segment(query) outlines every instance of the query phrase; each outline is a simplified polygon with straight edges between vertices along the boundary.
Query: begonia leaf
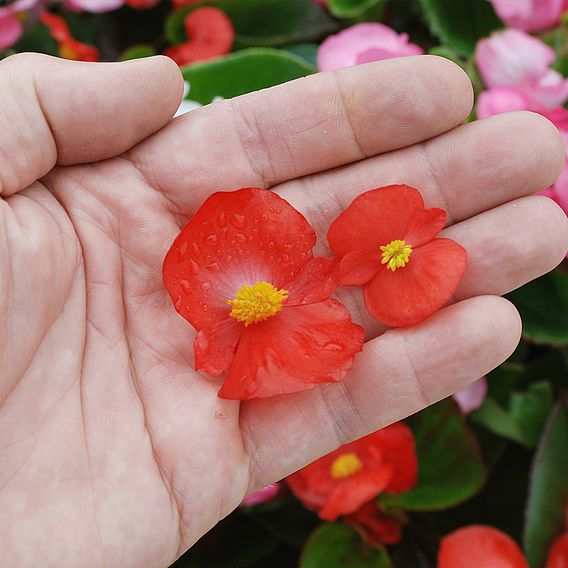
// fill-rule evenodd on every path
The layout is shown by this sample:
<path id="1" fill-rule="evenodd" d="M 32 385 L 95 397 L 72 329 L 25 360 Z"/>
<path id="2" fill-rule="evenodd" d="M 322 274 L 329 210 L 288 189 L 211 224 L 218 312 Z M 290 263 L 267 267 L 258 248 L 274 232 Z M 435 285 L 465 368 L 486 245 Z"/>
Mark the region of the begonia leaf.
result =
<path id="1" fill-rule="evenodd" d="M 385 550 L 374 548 L 365 544 L 356 530 L 344 524 L 336 523 L 334 524 L 324 524 L 314 531 L 308 540 L 303 550 L 300 562 L 300 568 L 390 568 L 391 564 L 388 554 Z"/>
<path id="2" fill-rule="evenodd" d="M 343 19 L 362 21 L 364 20 L 377 21 L 382 14 L 386 4 L 386 0 L 329 0 L 327 4 L 328 9 L 335 17 Z"/>
<path id="3" fill-rule="evenodd" d="M 232 21 L 236 34 L 235 47 L 266 46 L 275 46 L 298 42 L 316 41 L 337 30 L 338 26 L 326 11 L 311 0 L 207 0 L 198 4 L 188 6 L 172 13 L 165 23 L 165 30 L 168 41 L 173 44 L 182 43 L 187 40 L 183 24 L 184 17 L 192 11 L 203 6 L 214 6 L 224 11 Z"/>
<path id="4" fill-rule="evenodd" d="M 315 68 L 310 65 L 303 59 L 293 54 L 284 51 L 267 48 L 251 48 L 211 61 L 188 66 L 183 69 L 184 78 L 190 82 L 191 87 L 190 98 L 203 104 L 208 104 L 217 96 L 225 98 L 230 98 L 243 94 L 280 84 L 315 72 Z"/>
<path id="5" fill-rule="evenodd" d="M 472 0 L 420 0 L 424 15 L 433 34 L 437 36 L 460 56 L 469 56 L 474 52 L 476 44 L 479 39 L 488 35 L 494 30 L 501 28 L 503 24 L 496 15 L 490 3 L 486 1 Z"/>
<path id="6" fill-rule="evenodd" d="M 412 417 L 408 423 L 414 431 L 418 456 L 419 469 L 417 486 L 408 492 L 390 497 L 389 501 L 407 510 L 423 511 L 444 509 L 460 503 L 470 498 L 481 488 L 485 481 L 486 475 L 478 444 L 473 433 L 467 425 L 456 404 L 449 398 L 426 409 Z"/>
<path id="7" fill-rule="evenodd" d="M 537 279 L 510 294 L 509 299 L 515 304 L 521 315 L 523 322 L 523 333 L 526 338 L 538 343 L 545 343 L 555 345 L 568 345 L 568 273 L 558 269 Z"/>
<path id="8" fill-rule="evenodd" d="M 553 410 L 536 452 L 532 468 L 529 491 L 529 496 L 525 512 L 524 546 L 527 557 L 532 568 L 539 568 L 543 565 L 548 549 L 556 537 L 560 535 L 564 527 L 565 510 L 568 499 L 568 410 L 565 403 L 560 402 Z"/>

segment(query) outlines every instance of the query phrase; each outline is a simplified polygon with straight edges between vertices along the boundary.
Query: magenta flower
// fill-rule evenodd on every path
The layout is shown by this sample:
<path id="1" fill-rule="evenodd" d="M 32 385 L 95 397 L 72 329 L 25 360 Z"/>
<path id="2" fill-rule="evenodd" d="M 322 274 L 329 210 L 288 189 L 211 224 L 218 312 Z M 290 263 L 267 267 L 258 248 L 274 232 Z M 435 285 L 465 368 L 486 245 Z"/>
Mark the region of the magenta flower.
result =
<path id="1" fill-rule="evenodd" d="M 358 64 L 411 55 L 419 55 L 424 53 L 423 49 L 419 46 L 408 42 L 408 34 L 399 34 L 388 26 L 378 23 L 359 23 L 325 39 L 318 49 L 317 60 L 319 71 L 329 71 Z"/>
<path id="2" fill-rule="evenodd" d="M 22 17 L 25 13 L 33 8 L 40 3 L 40 0 L 17 0 L 9 5 L 0 7 L 0 51 L 8 49 L 18 41 L 23 31 Z"/>
<path id="3" fill-rule="evenodd" d="M 561 16 L 565 9 L 564 0 L 490 0 L 498 16 L 505 22 L 508 27 L 519 29 L 525 31 L 538 31 L 550 28 L 556 26 L 559 22 Z"/>
<path id="4" fill-rule="evenodd" d="M 486 118 L 494 115 L 521 110 L 528 110 L 531 105 L 527 96 L 519 90 L 513 87 L 497 87 L 495 88 L 481 92 L 478 97 L 476 110 L 478 119 Z"/>
<path id="5" fill-rule="evenodd" d="M 248 507 L 256 505 L 270 501 L 274 499 L 278 494 L 280 490 L 280 483 L 275 483 L 269 485 L 254 492 L 246 496 L 243 500 L 240 506 L 243 507 Z"/>
<path id="6" fill-rule="evenodd" d="M 568 81 L 550 67 L 555 58 L 554 50 L 540 40 L 521 31 L 509 29 L 504 31 L 494 32 L 489 38 L 478 41 L 475 56 L 476 63 L 485 85 L 491 90 L 505 87 L 514 89 L 527 99 L 530 109 L 537 111 L 552 109 L 563 105 L 568 98 Z"/>
<path id="7" fill-rule="evenodd" d="M 458 405 L 463 414 L 466 415 L 479 408 L 483 403 L 486 397 L 488 388 L 486 377 L 482 377 L 454 394 L 453 398 Z"/>

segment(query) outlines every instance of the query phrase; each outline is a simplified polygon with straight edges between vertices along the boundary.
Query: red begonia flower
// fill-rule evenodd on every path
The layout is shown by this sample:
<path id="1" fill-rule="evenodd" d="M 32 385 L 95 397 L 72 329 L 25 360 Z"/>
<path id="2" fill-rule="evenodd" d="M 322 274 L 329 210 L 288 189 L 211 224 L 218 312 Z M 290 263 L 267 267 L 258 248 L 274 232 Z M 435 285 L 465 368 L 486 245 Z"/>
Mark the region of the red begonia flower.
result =
<path id="1" fill-rule="evenodd" d="M 443 238 L 435 238 L 444 227 L 447 213 L 441 209 L 425 209 L 423 200 L 417 189 L 404 185 L 394 185 L 368 191 L 355 199 L 346 210 L 337 217 L 331 225 L 328 234 L 328 242 L 333 252 L 340 257 L 341 283 L 348 285 L 363 285 L 366 308 L 376 319 L 390 326 L 405 326 L 420 322 L 447 303 L 456 289 L 465 270 L 467 259 L 466 251 L 456 242 Z"/>
<path id="2" fill-rule="evenodd" d="M 41 13 L 40 21 L 47 26 L 52 37 L 57 41 L 60 56 L 67 59 L 82 61 L 95 62 L 99 60 L 99 51 L 96 47 L 82 43 L 73 37 L 66 21 L 61 17 L 48 11 Z"/>
<path id="3" fill-rule="evenodd" d="M 369 501 L 381 493 L 401 493 L 410 489 L 417 483 L 417 459 L 413 433 L 404 423 L 397 423 L 348 444 L 321 458 L 287 478 L 288 485 L 296 496 L 309 508 L 317 511 L 320 518 L 327 521 L 333 521 L 340 516 L 354 513 Z"/>
<path id="4" fill-rule="evenodd" d="M 510 537 L 504 533 L 492 527 L 479 525 L 473 525 L 456 530 L 442 539 L 439 551 L 437 568 L 529 568 L 527 561 L 517 543 Z"/>
<path id="5" fill-rule="evenodd" d="M 223 11 L 213 7 L 205 7 L 194 10 L 184 18 L 184 26 L 189 40 L 182 44 L 167 49 L 164 53 L 171 58 L 180 66 L 186 65 L 194 62 L 207 60 L 224 55 L 230 52 L 234 40 L 235 34 L 232 22 Z"/>
<path id="6" fill-rule="evenodd" d="M 344 517 L 344 521 L 358 530 L 367 543 L 375 546 L 385 544 L 390 545 L 398 543 L 402 539 L 401 521 L 397 518 L 387 514 L 380 509 L 376 500 L 372 500 L 364 505 L 354 513 Z"/>
<path id="7" fill-rule="evenodd" d="M 554 541 L 554 542 L 548 553 L 546 568 L 568 568 L 568 533 L 565 533 Z"/>
<path id="8" fill-rule="evenodd" d="M 315 232 L 302 215 L 274 192 L 256 188 L 246 188 L 235 191 L 217 193 L 209 197 L 176 239 L 165 259 L 163 270 L 164 283 L 178 312 L 198 330 L 194 345 L 196 367 L 214 376 L 227 372 L 219 397 L 240 400 L 301 391 L 321 383 L 340 381 L 351 367 L 354 355 L 362 349 L 364 332 L 361 327 L 351 322 L 350 314 L 342 304 L 330 298 L 338 283 L 337 259 L 333 258 L 312 258 L 312 249 L 316 240 Z"/>

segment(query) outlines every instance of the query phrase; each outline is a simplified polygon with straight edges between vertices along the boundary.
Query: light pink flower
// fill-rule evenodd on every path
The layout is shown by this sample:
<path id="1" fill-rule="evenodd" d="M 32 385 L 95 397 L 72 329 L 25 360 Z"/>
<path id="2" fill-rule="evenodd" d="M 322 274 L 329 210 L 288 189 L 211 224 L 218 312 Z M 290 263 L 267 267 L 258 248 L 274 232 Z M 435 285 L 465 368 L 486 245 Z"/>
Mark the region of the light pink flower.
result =
<path id="1" fill-rule="evenodd" d="M 496 88 L 484 91 L 479 94 L 477 102 L 477 117 L 480 119 L 499 114 L 521 110 L 526 110 L 530 108 L 530 101 L 522 92 L 515 88 L 511 87 L 496 87 Z"/>
<path id="2" fill-rule="evenodd" d="M 486 377 L 482 377 L 468 386 L 454 394 L 453 397 L 463 414 L 468 414 L 477 409 L 482 405 L 486 397 L 488 388 Z"/>
<path id="3" fill-rule="evenodd" d="M 39 2 L 39 0 L 18 0 L 7 6 L 0 7 L 0 51 L 7 49 L 16 43 L 20 37 L 23 31 L 23 27 L 21 14 L 34 8 Z"/>
<path id="4" fill-rule="evenodd" d="M 240 506 L 245 507 L 253 506 L 259 504 L 267 502 L 275 498 L 278 494 L 280 490 L 280 483 L 274 483 L 256 491 L 250 494 L 244 498 Z"/>
<path id="5" fill-rule="evenodd" d="M 388 26 L 378 23 L 359 23 L 325 39 L 319 47 L 317 57 L 318 68 L 322 71 L 329 71 L 358 64 L 404 56 L 424 54 L 423 49 L 419 46 L 408 42 L 408 34 L 399 34 Z"/>
<path id="6" fill-rule="evenodd" d="M 486 86 L 490 89 L 498 87 L 510 87 L 514 88 L 528 99 L 531 109 L 537 111 L 555 108 L 562 105 L 568 98 L 568 81 L 550 67 L 555 58 L 554 50 L 540 40 L 521 31 L 509 29 L 502 31 L 494 32 L 490 37 L 479 41 L 476 48 L 475 59 L 481 76 Z"/>
<path id="7" fill-rule="evenodd" d="M 84 11 L 94 13 L 99 13 L 108 12 L 119 8 L 124 4 L 125 0 L 66 0 L 65 4 L 67 7 L 77 11 Z"/>
<path id="8" fill-rule="evenodd" d="M 509 27 L 527 31 L 537 31 L 542 30 L 556 26 L 559 22 L 561 16 L 565 9 L 564 0 L 490 0 L 497 14 L 505 23 Z"/>

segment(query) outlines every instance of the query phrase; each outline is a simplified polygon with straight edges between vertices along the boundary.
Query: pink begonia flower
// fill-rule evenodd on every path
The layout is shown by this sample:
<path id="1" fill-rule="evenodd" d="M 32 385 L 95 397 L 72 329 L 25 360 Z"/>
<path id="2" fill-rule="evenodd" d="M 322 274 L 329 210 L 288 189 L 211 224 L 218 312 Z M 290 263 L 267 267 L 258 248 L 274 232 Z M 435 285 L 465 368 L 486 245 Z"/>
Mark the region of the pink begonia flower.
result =
<path id="1" fill-rule="evenodd" d="M 252 493 L 245 497 L 240 506 L 243 507 L 247 507 L 252 506 L 270 501 L 275 498 L 278 494 L 280 490 L 280 483 L 274 483 L 256 491 Z"/>
<path id="2" fill-rule="evenodd" d="M 18 0 L 9 5 L 0 7 L 0 51 L 8 49 L 18 41 L 23 31 L 23 27 L 21 14 L 34 8 L 39 2 L 39 0 Z"/>
<path id="3" fill-rule="evenodd" d="M 496 88 L 484 91 L 479 94 L 477 102 L 477 108 L 476 112 L 479 119 L 487 118 L 494 115 L 521 110 L 527 110 L 530 106 L 530 101 L 522 92 L 515 88 L 511 87 L 496 87 Z"/>
<path id="4" fill-rule="evenodd" d="M 73 10 L 90 12 L 93 13 L 99 13 L 108 12 L 119 8 L 125 4 L 125 0 L 66 0 L 65 4 L 69 8 Z"/>
<path id="5" fill-rule="evenodd" d="M 468 414 L 477 409 L 482 405 L 486 397 L 488 388 L 486 377 L 482 377 L 468 386 L 458 392 L 454 393 L 453 397 L 463 414 Z"/>
<path id="6" fill-rule="evenodd" d="M 320 71 L 329 71 L 358 64 L 411 55 L 419 55 L 424 53 L 423 49 L 419 46 L 408 42 L 408 34 L 399 34 L 388 26 L 378 23 L 359 23 L 325 39 L 319 47 L 317 55 L 317 63 Z"/>
<path id="7" fill-rule="evenodd" d="M 555 26 L 559 23 L 561 16 L 566 9 L 565 4 L 565 0 L 490 0 L 496 13 L 508 27 L 528 31 L 538 31 L 547 29 Z"/>
<path id="8" fill-rule="evenodd" d="M 531 109 L 537 111 L 551 109 L 563 105 L 568 98 L 568 81 L 550 67 L 555 58 L 554 50 L 540 40 L 519 30 L 508 29 L 503 31 L 494 32 L 490 37 L 479 41 L 476 48 L 475 57 L 476 63 L 483 81 L 488 88 L 507 87 L 515 89 L 528 99 Z"/>

